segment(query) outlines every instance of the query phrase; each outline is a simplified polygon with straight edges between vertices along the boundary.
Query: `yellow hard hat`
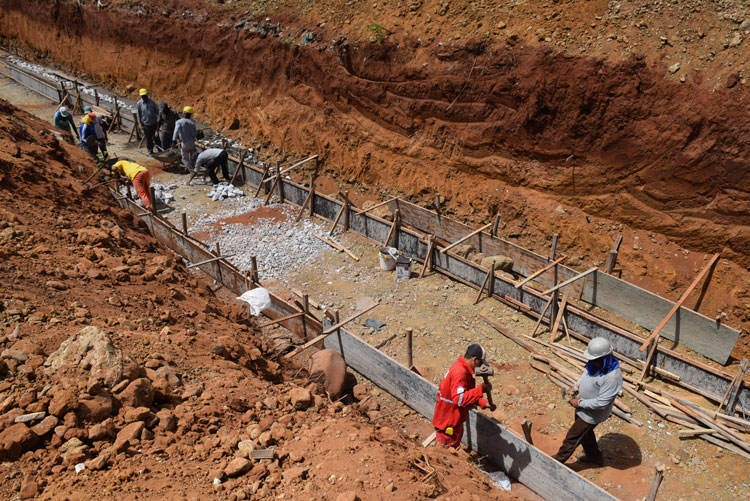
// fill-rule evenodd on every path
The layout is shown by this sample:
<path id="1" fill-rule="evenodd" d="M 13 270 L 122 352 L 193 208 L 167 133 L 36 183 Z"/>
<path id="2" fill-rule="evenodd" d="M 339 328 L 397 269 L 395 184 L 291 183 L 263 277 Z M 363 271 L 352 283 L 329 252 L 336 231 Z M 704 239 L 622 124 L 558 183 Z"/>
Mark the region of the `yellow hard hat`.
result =
<path id="1" fill-rule="evenodd" d="M 142 87 L 139 91 L 139 95 L 142 96 L 147 95 L 148 93 L 147 89 L 143 88 Z"/>
<path id="2" fill-rule="evenodd" d="M 183 110 L 186 113 L 190 113 L 191 115 L 194 111 L 192 106 L 185 106 Z"/>

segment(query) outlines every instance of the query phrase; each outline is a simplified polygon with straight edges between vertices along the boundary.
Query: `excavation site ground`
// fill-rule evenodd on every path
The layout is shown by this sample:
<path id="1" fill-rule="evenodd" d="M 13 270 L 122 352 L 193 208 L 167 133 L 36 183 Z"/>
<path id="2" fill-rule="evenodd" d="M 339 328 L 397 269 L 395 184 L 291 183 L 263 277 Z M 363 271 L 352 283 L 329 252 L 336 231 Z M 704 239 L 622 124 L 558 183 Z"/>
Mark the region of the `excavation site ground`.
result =
<path id="1" fill-rule="evenodd" d="M 2 295 L 0 306 L 0 472 L 6 476 L 0 494 L 10 499 L 381 499 L 394 496 L 405 499 L 741 499 L 750 496 L 750 393 L 747 386 L 750 314 L 750 209 L 748 77 L 750 13 L 742 3 L 668 2 L 376 2 L 117 2 L 0 2 L 0 243 Z M 626 378 L 612 416 L 595 429 L 606 464 L 552 460 L 573 420 L 573 410 L 560 395 L 582 372 L 586 343 L 599 335 L 611 341 Z M 132 112 L 141 87 L 179 111 L 189 104 L 206 133 L 199 150 L 229 139 L 229 182 L 216 186 L 199 174 L 189 187 L 182 162 L 163 163 L 148 155 Z M 437 387 L 447 370 L 472 342 L 487 349 L 497 410 L 471 410 L 463 448 L 450 451 L 430 440 Z M 154 212 L 144 209 L 134 190 L 64 138 L 50 123 L 60 104 L 66 104 L 79 124 L 86 104 L 109 121 L 108 151 L 149 168 L 157 202 Z M 271 300 L 259 317 L 238 296 L 263 287 Z M 405 259 L 389 272 L 382 248 L 395 247 Z M 498 471 L 511 478 L 510 492 L 497 487 Z"/>

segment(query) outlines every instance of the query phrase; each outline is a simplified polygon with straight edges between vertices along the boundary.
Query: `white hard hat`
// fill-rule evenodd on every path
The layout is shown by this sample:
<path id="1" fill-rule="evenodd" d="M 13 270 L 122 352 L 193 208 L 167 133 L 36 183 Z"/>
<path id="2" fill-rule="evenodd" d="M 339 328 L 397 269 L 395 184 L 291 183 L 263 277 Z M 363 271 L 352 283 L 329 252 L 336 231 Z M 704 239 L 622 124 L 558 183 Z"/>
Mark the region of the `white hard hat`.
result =
<path id="1" fill-rule="evenodd" d="M 59 112 L 64 116 L 68 114 L 68 110 L 67 107 L 63 106 L 62 105 L 59 109 Z"/>
<path id="2" fill-rule="evenodd" d="M 596 337 L 591 340 L 588 345 L 584 353 L 587 360 L 592 360 L 603 357 L 609 354 L 613 351 L 612 347 L 610 343 L 606 338 L 600 337 Z"/>

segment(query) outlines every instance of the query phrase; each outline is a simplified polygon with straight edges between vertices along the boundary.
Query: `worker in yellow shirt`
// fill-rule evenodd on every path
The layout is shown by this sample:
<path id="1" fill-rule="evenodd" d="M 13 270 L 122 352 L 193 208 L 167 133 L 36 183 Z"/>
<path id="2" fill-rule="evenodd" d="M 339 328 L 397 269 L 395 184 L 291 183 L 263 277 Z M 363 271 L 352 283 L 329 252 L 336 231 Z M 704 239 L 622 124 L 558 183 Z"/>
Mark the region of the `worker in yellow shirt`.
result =
<path id="1" fill-rule="evenodd" d="M 131 181 L 146 210 L 152 211 L 152 203 L 150 189 L 150 184 L 151 176 L 149 171 L 144 167 L 134 162 L 124 160 L 120 160 L 113 165 L 113 169 L 127 176 Z"/>

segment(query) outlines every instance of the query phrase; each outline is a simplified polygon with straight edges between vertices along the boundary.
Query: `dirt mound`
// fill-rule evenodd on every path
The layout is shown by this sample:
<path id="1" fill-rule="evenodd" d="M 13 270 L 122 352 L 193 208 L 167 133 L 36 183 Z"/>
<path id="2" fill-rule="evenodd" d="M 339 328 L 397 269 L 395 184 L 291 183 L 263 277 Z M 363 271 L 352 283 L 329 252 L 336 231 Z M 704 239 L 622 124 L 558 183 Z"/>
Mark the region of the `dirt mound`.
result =
<path id="1" fill-rule="evenodd" d="M 59 142 L 48 130 L 50 126 L 0 101 L 0 334 L 0 460 L 17 461 L 0 490 L 2 498 L 89 499 L 116 496 L 122 498 L 206 498 L 219 492 L 233 499 L 331 495 L 351 491 L 367 500 L 395 491 L 407 498 L 444 495 L 485 497 L 492 488 L 462 454 L 456 456 L 441 450 L 422 451 L 419 438 L 394 431 L 389 416 L 396 413 L 369 397 L 366 408 L 350 399 L 332 404 L 318 385 L 308 380 L 306 372 L 279 367 L 271 350 L 238 305 L 224 303 L 201 281 L 189 274 L 181 260 L 165 253 L 131 215 L 117 208 L 102 186 L 84 193 L 81 180 L 92 170 L 91 159 L 79 149 Z M 437 481 L 420 482 L 425 456 L 437 471 Z M 273 459 L 255 459 L 252 451 L 273 448 Z"/>

